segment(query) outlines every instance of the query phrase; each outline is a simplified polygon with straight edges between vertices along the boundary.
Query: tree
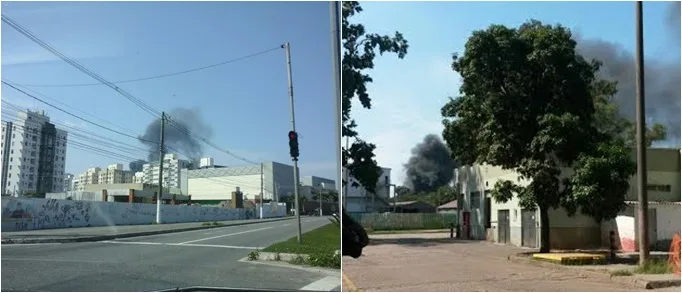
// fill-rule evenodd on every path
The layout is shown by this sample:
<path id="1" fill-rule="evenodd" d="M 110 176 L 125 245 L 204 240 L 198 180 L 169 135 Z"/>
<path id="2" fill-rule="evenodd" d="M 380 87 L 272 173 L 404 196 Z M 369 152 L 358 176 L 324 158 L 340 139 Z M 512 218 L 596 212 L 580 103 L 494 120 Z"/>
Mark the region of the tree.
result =
<path id="1" fill-rule="evenodd" d="M 392 37 L 366 33 L 364 26 L 360 24 L 351 24 L 349 19 L 363 10 L 357 1 L 343 2 L 342 15 L 342 32 L 343 46 L 342 73 L 343 77 L 342 84 L 342 136 L 355 139 L 350 148 L 343 147 L 343 157 L 344 165 L 348 170 L 350 176 L 354 178 L 369 192 L 374 193 L 381 171 L 374 159 L 374 150 L 376 146 L 360 139 L 355 129 L 357 125 L 351 117 L 352 99 L 357 97 L 364 108 L 371 109 L 371 100 L 367 91 L 367 84 L 372 82 L 372 78 L 363 71 L 374 68 L 373 61 L 377 53 L 382 54 L 388 52 L 396 53 L 401 60 L 406 55 L 408 46 L 406 41 L 401 34 L 397 32 Z"/>
<path id="2" fill-rule="evenodd" d="M 528 186 L 521 186 L 512 181 L 498 181 L 491 193 L 496 202 L 506 202 L 516 195 L 523 209 L 539 210 L 541 226 L 541 252 L 549 252 L 549 209 L 565 205 L 578 209 L 588 202 L 571 200 L 571 196 L 579 193 L 591 200 L 600 196 L 593 192 L 577 192 L 585 189 L 583 177 L 577 176 L 570 179 L 574 186 L 567 188 L 561 184 L 562 169 L 581 163 L 588 162 L 601 151 L 621 159 L 622 152 L 604 147 L 612 143 L 611 138 L 595 127 L 597 95 L 610 85 L 595 79 L 601 63 L 594 61 L 589 62 L 575 52 L 576 45 L 569 30 L 559 25 L 551 26 L 533 20 L 523 24 L 517 29 L 494 24 L 485 30 L 473 32 L 467 43 L 463 57 L 453 56 L 452 68 L 462 76 L 461 96 L 448 102 L 442 109 L 444 128 L 443 136 L 457 161 L 464 165 L 487 164 L 513 170 L 532 181 Z M 598 168 L 596 164 L 585 168 L 583 173 L 594 173 Z M 596 186 L 603 188 L 606 183 L 596 179 Z M 621 206 L 600 207 L 617 211 Z M 615 166 L 620 162 L 609 161 L 606 165 Z M 624 172 L 613 175 L 623 176 Z"/>

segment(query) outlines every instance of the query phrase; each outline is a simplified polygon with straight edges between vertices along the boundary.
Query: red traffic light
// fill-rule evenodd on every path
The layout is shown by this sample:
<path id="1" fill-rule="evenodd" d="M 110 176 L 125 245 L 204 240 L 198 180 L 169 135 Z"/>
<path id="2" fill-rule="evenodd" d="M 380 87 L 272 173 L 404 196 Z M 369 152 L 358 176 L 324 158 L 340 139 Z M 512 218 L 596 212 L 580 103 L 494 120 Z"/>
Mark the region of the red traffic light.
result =
<path id="1" fill-rule="evenodd" d="M 290 140 L 291 138 L 292 140 L 297 139 L 297 133 L 293 131 L 290 131 L 288 135 Z"/>

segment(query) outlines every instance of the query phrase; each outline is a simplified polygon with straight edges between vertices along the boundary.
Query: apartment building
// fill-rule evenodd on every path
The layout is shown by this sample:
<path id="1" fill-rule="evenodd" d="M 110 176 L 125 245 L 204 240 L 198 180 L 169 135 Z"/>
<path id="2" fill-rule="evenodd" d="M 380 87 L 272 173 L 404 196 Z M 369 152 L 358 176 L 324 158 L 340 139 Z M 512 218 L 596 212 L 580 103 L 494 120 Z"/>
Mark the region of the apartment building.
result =
<path id="1" fill-rule="evenodd" d="M 89 168 L 86 172 L 80 174 L 77 179 L 72 180 L 72 184 L 75 191 L 85 191 L 88 185 L 103 184 L 133 183 L 133 171 L 123 170 L 123 164 L 111 164 L 105 169 L 98 167 Z"/>
<path id="2" fill-rule="evenodd" d="M 2 133 L 0 137 L 0 147 L 2 151 L 2 168 L 1 175 L 2 195 L 8 195 L 18 196 L 30 193 L 63 192 L 64 186 L 65 164 L 67 137 L 67 132 L 56 128 L 44 111 L 38 112 L 28 110 L 17 112 L 17 119 L 13 122 L 6 122 L 2 124 Z"/>
<path id="3" fill-rule="evenodd" d="M 101 170 L 99 173 L 99 178 L 98 180 L 99 184 L 108 184 L 129 183 L 133 183 L 133 171 L 123 170 L 123 164 L 113 164 L 108 166 L 106 170 Z"/>
<path id="4" fill-rule="evenodd" d="M 175 154 L 165 154 L 163 161 L 163 175 L 162 186 L 168 188 L 181 188 L 181 181 L 180 170 L 190 166 L 190 162 L 186 160 L 182 160 Z M 143 179 L 145 184 L 158 184 L 159 176 L 159 163 L 149 163 L 143 165 Z"/>
<path id="5" fill-rule="evenodd" d="M 135 172 L 133 176 L 133 183 L 144 183 L 144 172 Z"/>
<path id="6" fill-rule="evenodd" d="M 75 176 L 73 174 L 67 173 L 64 177 L 64 184 L 63 191 L 67 192 L 68 191 L 74 191 L 73 184 Z"/>

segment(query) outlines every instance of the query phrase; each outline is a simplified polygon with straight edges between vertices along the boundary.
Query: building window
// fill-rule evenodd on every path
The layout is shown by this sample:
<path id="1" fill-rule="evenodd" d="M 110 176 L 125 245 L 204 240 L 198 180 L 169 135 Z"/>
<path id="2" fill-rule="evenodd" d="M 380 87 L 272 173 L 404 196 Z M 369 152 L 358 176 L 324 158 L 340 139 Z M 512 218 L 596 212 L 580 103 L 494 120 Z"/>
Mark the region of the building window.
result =
<path id="1" fill-rule="evenodd" d="M 476 209 L 480 208 L 480 192 L 472 192 L 471 195 L 470 199 L 471 201 L 470 205 L 471 209 Z"/>

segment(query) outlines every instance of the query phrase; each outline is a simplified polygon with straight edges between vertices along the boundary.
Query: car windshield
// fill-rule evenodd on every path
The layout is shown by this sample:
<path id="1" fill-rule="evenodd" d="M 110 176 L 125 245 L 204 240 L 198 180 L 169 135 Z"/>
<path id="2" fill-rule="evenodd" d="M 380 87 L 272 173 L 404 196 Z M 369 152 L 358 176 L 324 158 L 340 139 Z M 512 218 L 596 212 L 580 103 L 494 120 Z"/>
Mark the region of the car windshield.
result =
<path id="1" fill-rule="evenodd" d="M 340 211 L 337 153 L 337 141 L 332 134 L 339 124 L 335 114 L 338 85 L 331 55 L 338 40 L 338 3 L 314 2 L 2 2 L 2 22 L 2 286 L 2 291 L 116 291 L 199 290 L 217 287 L 230 290 L 341 291 L 341 226 L 334 214 Z"/>

